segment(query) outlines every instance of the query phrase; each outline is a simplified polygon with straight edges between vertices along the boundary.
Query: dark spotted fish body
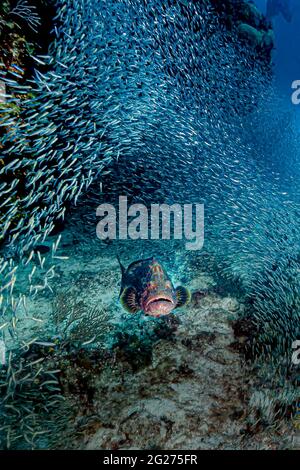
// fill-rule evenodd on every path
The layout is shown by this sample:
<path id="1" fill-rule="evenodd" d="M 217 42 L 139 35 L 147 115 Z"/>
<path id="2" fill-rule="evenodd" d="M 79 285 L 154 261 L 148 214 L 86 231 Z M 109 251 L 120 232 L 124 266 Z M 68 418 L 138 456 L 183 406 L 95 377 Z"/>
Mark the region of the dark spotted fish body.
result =
<path id="1" fill-rule="evenodd" d="M 190 299 L 190 294 L 188 290 L 181 286 L 175 288 L 171 280 L 163 266 L 154 258 L 150 258 L 141 260 L 131 263 L 126 270 L 119 260 L 122 272 L 120 299 L 121 303 L 126 310 L 131 313 L 136 313 L 141 310 L 147 315 L 157 317 L 170 314 L 176 308 L 178 308 L 188 303 Z"/>

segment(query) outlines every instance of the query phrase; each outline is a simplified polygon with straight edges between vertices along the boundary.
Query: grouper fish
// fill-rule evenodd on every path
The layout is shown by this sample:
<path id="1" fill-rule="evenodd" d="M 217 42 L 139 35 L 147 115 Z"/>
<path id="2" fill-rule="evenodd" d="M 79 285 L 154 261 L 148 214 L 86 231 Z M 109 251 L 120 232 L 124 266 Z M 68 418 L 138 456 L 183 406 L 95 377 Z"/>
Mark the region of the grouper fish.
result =
<path id="1" fill-rule="evenodd" d="M 175 309 L 184 306 L 189 302 L 191 297 L 189 290 L 182 286 L 175 288 L 171 280 L 163 266 L 154 258 L 150 258 L 133 262 L 126 269 L 122 264 L 118 256 L 118 259 L 122 271 L 121 288 L 119 299 L 124 309 L 130 313 L 136 313 L 141 311 L 146 315 L 157 317 L 168 315 Z"/>

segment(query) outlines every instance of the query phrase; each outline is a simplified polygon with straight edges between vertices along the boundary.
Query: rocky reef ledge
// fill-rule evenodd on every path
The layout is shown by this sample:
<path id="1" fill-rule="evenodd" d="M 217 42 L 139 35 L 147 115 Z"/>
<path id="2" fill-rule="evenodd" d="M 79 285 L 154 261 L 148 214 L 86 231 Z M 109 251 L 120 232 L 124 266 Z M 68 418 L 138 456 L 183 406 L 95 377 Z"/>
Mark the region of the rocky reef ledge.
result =
<path id="1" fill-rule="evenodd" d="M 253 49 L 256 59 L 266 65 L 270 65 L 272 61 L 272 51 L 274 47 L 274 34 L 271 22 L 267 20 L 265 16 L 259 11 L 253 1 L 237 0 L 208 0 L 212 5 L 218 16 L 226 27 L 228 29 L 234 34 L 238 34 L 241 40 L 247 44 L 248 48 Z"/>

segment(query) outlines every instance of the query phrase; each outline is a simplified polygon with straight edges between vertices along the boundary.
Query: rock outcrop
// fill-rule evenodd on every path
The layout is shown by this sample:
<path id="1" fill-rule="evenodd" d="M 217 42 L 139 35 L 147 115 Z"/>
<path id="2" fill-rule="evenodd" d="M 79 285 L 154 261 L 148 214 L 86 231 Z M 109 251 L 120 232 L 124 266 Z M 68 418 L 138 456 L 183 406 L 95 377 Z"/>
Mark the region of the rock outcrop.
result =
<path id="1" fill-rule="evenodd" d="M 240 36 L 241 40 L 246 42 L 250 48 L 252 47 L 256 56 L 259 61 L 265 62 L 266 65 L 271 65 L 272 51 L 274 47 L 274 35 L 272 25 L 258 9 L 254 3 L 242 0 L 226 0 L 221 2 L 217 0 L 210 0 L 214 8 L 228 29 L 234 33 L 236 33 Z"/>

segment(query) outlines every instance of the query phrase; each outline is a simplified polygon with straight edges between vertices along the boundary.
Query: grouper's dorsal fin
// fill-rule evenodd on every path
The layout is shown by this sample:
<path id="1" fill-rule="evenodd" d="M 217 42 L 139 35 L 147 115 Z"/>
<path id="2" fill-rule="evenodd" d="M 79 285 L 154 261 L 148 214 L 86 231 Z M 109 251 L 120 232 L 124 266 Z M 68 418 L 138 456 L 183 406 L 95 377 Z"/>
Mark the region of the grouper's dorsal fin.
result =
<path id="1" fill-rule="evenodd" d="M 117 253 L 116 257 L 117 256 L 118 263 L 119 263 L 122 275 L 123 276 L 126 270 L 120 259 L 120 257 L 118 253 Z"/>

